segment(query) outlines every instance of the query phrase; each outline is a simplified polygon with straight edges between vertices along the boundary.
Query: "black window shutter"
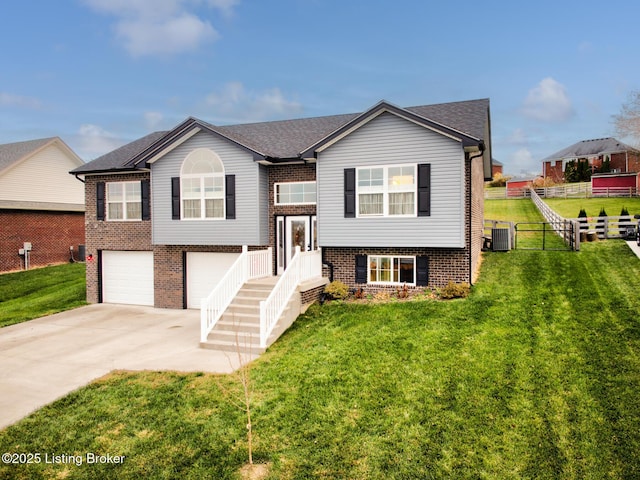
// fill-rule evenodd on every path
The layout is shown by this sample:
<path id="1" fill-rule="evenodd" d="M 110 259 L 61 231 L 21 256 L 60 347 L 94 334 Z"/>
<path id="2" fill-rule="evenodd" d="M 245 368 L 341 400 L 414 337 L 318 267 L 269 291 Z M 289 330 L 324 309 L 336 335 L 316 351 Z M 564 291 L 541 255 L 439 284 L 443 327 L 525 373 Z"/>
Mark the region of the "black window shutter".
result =
<path id="1" fill-rule="evenodd" d="M 430 216 L 431 183 L 431 164 L 418 164 L 418 216 Z"/>
<path id="2" fill-rule="evenodd" d="M 97 220 L 105 220 L 105 182 L 97 182 L 96 185 L 97 212 Z"/>
<path id="3" fill-rule="evenodd" d="M 180 220 L 180 177 L 171 177 L 171 189 L 172 211 L 172 220 Z"/>
<path id="4" fill-rule="evenodd" d="M 424 256 L 416 256 L 416 286 L 428 286 L 428 257 Z"/>
<path id="5" fill-rule="evenodd" d="M 344 169 L 344 218 L 355 218 L 356 214 L 355 210 L 356 200 L 356 174 L 355 168 Z"/>
<path id="6" fill-rule="evenodd" d="M 236 219 L 235 196 L 235 175 L 225 175 L 225 185 L 226 219 Z"/>
<path id="7" fill-rule="evenodd" d="M 141 201 L 142 203 L 141 207 L 142 215 L 142 220 L 150 220 L 150 179 L 146 179 L 141 181 Z"/>
<path id="8" fill-rule="evenodd" d="M 355 255 L 355 282 L 359 284 L 366 283 L 367 281 L 367 255 Z"/>

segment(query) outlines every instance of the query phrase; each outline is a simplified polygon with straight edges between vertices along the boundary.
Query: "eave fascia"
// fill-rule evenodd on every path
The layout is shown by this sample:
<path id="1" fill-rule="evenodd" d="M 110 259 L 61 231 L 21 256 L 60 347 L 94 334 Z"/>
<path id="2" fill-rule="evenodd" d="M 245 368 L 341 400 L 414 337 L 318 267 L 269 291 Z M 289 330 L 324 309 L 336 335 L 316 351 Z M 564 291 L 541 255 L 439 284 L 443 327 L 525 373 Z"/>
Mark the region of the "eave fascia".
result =
<path id="1" fill-rule="evenodd" d="M 119 175 L 123 175 L 135 173 L 142 173 L 151 171 L 147 168 L 121 168 L 119 169 L 108 169 L 89 171 L 82 172 L 84 171 L 77 172 L 73 171 L 69 172 L 71 175 L 88 177 L 91 176 Z"/>

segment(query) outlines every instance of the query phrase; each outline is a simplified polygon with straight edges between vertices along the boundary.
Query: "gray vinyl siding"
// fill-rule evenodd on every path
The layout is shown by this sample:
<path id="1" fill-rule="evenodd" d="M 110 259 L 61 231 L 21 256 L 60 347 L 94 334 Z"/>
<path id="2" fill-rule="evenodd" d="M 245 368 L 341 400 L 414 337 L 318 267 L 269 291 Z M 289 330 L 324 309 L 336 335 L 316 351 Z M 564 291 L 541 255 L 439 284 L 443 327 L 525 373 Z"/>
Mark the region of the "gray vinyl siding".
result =
<path id="1" fill-rule="evenodd" d="M 318 204 L 317 208 L 318 242 L 321 247 L 425 247 L 462 248 L 465 244 L 464 197 L 465 185 L 463 148 L 459 142 L 386 112 L 318 154 L 317 167 Z M 407 163 L 431 163 L 431 216 L 425 217 L 395 218 L 391 217 L 369 218 L 344 218 L 344 168 L 391 165 Z"/>
<path id="2" fill-rule="evenodd" d="M 261 178 L 259 166 L 248 152 L 207 132 L 200 132 L 152 164 L 152 218 L 153 244 L 158 245 L 259 245 L 268 243 L 268 228 L 262 225 L 261 211 L 269 206 L 263 206 L 267 183 Z M 172 220 L 171 201 L 171 178 L 180 176 L 181 166 L 188 153 L 197 148 L 210 148 L 222 159 L 226 175 L 235 174 L 236 219 L 196 220 Z"/>

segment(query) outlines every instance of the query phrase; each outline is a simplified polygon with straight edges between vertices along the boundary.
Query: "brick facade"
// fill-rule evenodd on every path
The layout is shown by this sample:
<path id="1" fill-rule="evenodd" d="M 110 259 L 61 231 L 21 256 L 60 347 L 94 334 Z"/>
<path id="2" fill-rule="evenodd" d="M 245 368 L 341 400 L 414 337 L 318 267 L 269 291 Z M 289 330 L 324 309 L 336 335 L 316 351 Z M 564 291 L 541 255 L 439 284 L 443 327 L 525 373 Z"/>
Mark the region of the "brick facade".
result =
<path id="1" fill-rule="evenodd" d="M 225 253 L 239 253 L 243 250 L 241 246 L 196 246 L 154 245 L 154 304 L 158 308 L 166 308 L 179 309 L 186 308 L 186 294 L 185 288 L 186 270 L 186 254 L 190 252 Z M 248 250 L 264 250 L 268 246 L 252 246 Z"/>
<path id="2" fill-rule="evenodd" d="M 185 308 L 185 261 L 187 252 L 207 252 L 240 253 L 241 246 L 198 246 L 152 245 L 151 221 L 98 221 L 96 215 L 96 183 L 102 181 L 136 181 L 150 178 L 147 172 L 119 175 L 100 175 L 87 177 L 86 186 L 87 209 L 86 214 L 86 253 L 96 259 L 99 250 L 137 250 L 154 252 L 154 295 L 156 308 Z M 482 157 L 465 163 L 465 199 L 472 198 L 472 202 L 465 202 L 465 248 L 342 248 L 328 247 L 324 249 L 324 259 L 332 264 L 334 279 L 343 281 L 351 287 L 362 287 L 369 292 L 397 286 L 385 287 L 355 283 L 355 255 L 361 254 L 425 256 L 429 257 L 429 286 L 442 287 L 450 281 L 471 283 L 479 266 L 482 243 L 483 217 L 482 195 L 483 183 Z M 316 215 L 316 205 L 274 205 L 274 184 L 278 182 L 315 181 L 316 175 L 315 164 L 269 166 L 269 243 L 274 249 L 274 263 L 276 247 L 275 220 L 277 216 Z M 94 303 L 99 301 L 98 261 L 87 261 L 87 300 Z M 254 246 L 249 249 L 265 248 L 268 246 Z M 329 270 L 325 269 L 325 275 L 329 275 Z"/>
<path id="3" fill-rule="evenodd" d="M 69 262 L 70 258 L 70 246 L 74 246 L 74 254 L 77 259 L 79 245 L 85 245 L 85 221 L 83 212 L 34 211 L 26 210 L 0 210 L 0 272 L 19 270 L 24 268 L 23 257 L 18 255 L 18 250 L 22 248 L 25 242 L 31 242 L 33 249 L 30 254 L 30 267 L 37 267 Z"/>
<path id="4" fill-rule="evenodd" d="M 601 170 L 606 157 L 609 157 L 610 163 L 610 170 L 622 173 L 631 172 L 640 172 L 640 154 L 632 151 L 627 152 L 621 152 L 597 156 L 599 157 L 589 157 L 589 164 L 592 170 L 599 171 Z M 551 178 L 554 182 L 559 183 L 564 182 L 563 160 L 547 161 L 543 163 L 543 171 L 545 178 Z"/>
<path id="5" fill-rule="evenodd" d="M 277 252 L 276 251 L 276 216 L 299 216 L 316 215 L 316 205 L 275 205 L 275 192 L 274 183 L 299 182 L 316 181 L 316 168 L 315 164 L 307 164 L 274 165 L 269 167 L 269 244 L 274 247 L 274 271 L 276 271 Z"/>
<path id="6" fill-rule="evenodd" d="M 87 176 L 85 186 L 86 205 L 85 220 L 86 251 L 87 259 L 86 273 L 87 295 L 87 301 L 91 303 L 97 303 L 99 299 L 98 250 L 149 251 L 153 250 L 151 242 L 152 237 L 151 230 L 151 221 L 117 221 L 97 220 L 96 187 L 97 182 L 110 182 L 139 181 L 150 178 L 148 172 L 126 174 Z M 89 260 L 90 254 L 94 260 Z"/>
<path id="7" fill-rule="evenodd" d="M 427 256 L 429 260 L 429 287 L 443 287 L 450 281 L 457 282 L 469 282 L 469 258 L 467 249 L 410 248 L 360 248 L 328 247 L 322 250 L 325 261 L 333 266 L 333 279 L 344 282 L 351 288 L 362 288 L 365 293 L 371 293 L 386 289 L 396 289 L 397 285 L 356 284 L 355 279 L 355 261 L 356 255 L 386 255 Z M 329 276 L 330 268 L 324 268 L 324 275 Z M 412 289 L 419 289 L 424 287 L 408 287 Z"/>

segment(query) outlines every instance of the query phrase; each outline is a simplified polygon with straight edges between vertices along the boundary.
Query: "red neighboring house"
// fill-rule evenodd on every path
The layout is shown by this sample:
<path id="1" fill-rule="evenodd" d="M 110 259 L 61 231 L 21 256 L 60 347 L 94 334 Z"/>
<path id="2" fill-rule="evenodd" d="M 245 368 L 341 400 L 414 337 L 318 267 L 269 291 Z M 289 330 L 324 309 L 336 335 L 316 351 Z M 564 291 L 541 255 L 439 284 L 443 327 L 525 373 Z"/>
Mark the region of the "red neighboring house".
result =
<path id="1" fill-rule="evenodd" d="M 78 255 L 79 245 L 84 245 L 84 184 L 68 173 L 85 163 L 58 137 L 34 140 L 0 145 L 0 272 L 25 269 L 25 259 L 28 266 L 34 267 L 67 262 L 70 258 L 70 247 L 74 247 L 74 255 Z M 31 251 L 21 255 L 20 250 L 25 250 L 25 242 Z"/>
<path id="2" fill-rule="evenodd" d="M 543 178 L 550 178 L 555 182 L 559 183 L 564 181 L 564 173 L 568 162 L 586 159 L 591 167 L 593 173 L 599 173 L 605 161 L 609 160 L 609 168 L 612 173 L 640 172 L 640 152 L 634 148 L 612 137 L 586 140 L 578 142 L 543 159 Z"/>

